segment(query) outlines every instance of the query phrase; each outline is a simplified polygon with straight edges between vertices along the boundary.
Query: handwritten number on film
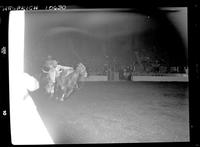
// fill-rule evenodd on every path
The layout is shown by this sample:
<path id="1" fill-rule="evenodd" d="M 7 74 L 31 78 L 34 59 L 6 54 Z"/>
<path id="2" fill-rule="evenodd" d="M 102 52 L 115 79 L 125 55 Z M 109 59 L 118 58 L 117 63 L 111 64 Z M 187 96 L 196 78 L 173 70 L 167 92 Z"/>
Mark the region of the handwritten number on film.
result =
<path id="1" fill-rule="evenodd" d="M 6 47 L 5 46 L 1 48 L 1 54 L 5 55 L 6 53 Z"/>
<path id="2" fill-rule="evenodd" d="M 6 116 L 7 114 L 6 110 L 3 111 L 3 116 Z"/>

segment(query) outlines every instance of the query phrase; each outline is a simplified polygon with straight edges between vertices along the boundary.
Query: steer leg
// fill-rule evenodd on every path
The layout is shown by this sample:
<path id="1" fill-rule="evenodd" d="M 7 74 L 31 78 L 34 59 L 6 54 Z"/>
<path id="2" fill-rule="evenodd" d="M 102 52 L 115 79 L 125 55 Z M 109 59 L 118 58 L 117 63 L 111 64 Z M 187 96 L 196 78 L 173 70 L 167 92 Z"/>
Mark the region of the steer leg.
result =
<path id="1" fill-rule="evenodd" d="M 64 92 L 60 100 L 60 101 L 64 101 L 65 94 Z"/>
<path id="2" fill-rule="evenodd" d="M 51 85 L 51 89 L 50 94 L 51 92 L 51 99 L 53 97 L 54 93 L 54 85 Z"/>
<path id="3" fill-rule="evenodd" d="M 62 96 L 60 100 L 60 101 L 64 101 L 64 99 L 66 95 L 67 88 L 66 87 L 62 87 L 63 92 L 64 91 Z"/>

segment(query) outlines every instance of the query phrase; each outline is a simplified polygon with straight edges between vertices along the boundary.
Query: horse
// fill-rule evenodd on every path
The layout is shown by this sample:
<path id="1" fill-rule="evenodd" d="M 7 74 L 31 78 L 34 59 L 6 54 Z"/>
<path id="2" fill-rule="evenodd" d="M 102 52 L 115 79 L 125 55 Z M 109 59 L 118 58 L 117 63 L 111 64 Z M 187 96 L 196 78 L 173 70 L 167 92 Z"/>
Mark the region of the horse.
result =
<path id="1" fill-rule="evenodd" d="M 61 99 L 60 97 L 60 101 L 64 101 L 65 96 L 66 97 L 68 98 L 72 93 L 75 89 L 79 88 L 78 83 L 78 82 L 82 77 L 86 78 L 88 74 L 86 70 L 86 67 L 81 63 L 79 63 L 75 70 L 69 74 L 67 75 L 68 70 L 64 70 L 61 72 L 59 77 L 57 77 L 56 82 L 56 92 L 59 89 L 61 89 L 63 93 Z"/>

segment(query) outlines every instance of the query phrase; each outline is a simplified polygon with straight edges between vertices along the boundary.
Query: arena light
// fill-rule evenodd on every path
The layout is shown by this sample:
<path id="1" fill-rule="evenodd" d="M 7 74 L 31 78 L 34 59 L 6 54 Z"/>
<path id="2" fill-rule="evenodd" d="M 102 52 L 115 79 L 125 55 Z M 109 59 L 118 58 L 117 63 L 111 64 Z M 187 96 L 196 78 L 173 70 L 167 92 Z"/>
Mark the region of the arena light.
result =
<path id="1" fill-rule="evenodd" d="M 11 140 L 13 145 L 41 144 L 53 144 L 52 140 L 36 109 L 36 107 L 32 99 L 28 94 L 27 89 L 34 90 L 34 85 L 36 82 L 36 88 L 38 88 L 38 82 L 32 77 L 24 72 L 24 41 L 25 19 L 25 11 L 11 11 L 9 17 L 9 81 L 10 103 L 10 110 L 11 132 Z M 28 97 L 24 101 L 25 96 Z"/>

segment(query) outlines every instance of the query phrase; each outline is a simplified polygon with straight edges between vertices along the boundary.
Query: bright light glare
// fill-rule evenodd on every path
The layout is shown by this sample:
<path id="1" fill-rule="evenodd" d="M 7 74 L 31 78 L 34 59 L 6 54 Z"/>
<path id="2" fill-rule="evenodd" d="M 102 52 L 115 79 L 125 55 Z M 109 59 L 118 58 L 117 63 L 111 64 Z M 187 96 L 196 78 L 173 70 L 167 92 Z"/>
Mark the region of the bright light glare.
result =
<path id="1" fill-rule="evenodd" d="M 35 144 L 54 144 L 44 124 L 40 117 L 36 107 L 32 99 L 28 93 L 27 89 L 33 91 L 39 88 L 39 82 L 33 77 L 25 73 L 24 72 L 24 21 L 25 17 L 24 15 L 24 11 L 11 11 L 9 18 L 9 75 L 10 105 L 10 109 L 11 131 L 11 136 L 12 144 L 16 145 Z M 26 96 L 26 99 L 23 97 Z"/>

